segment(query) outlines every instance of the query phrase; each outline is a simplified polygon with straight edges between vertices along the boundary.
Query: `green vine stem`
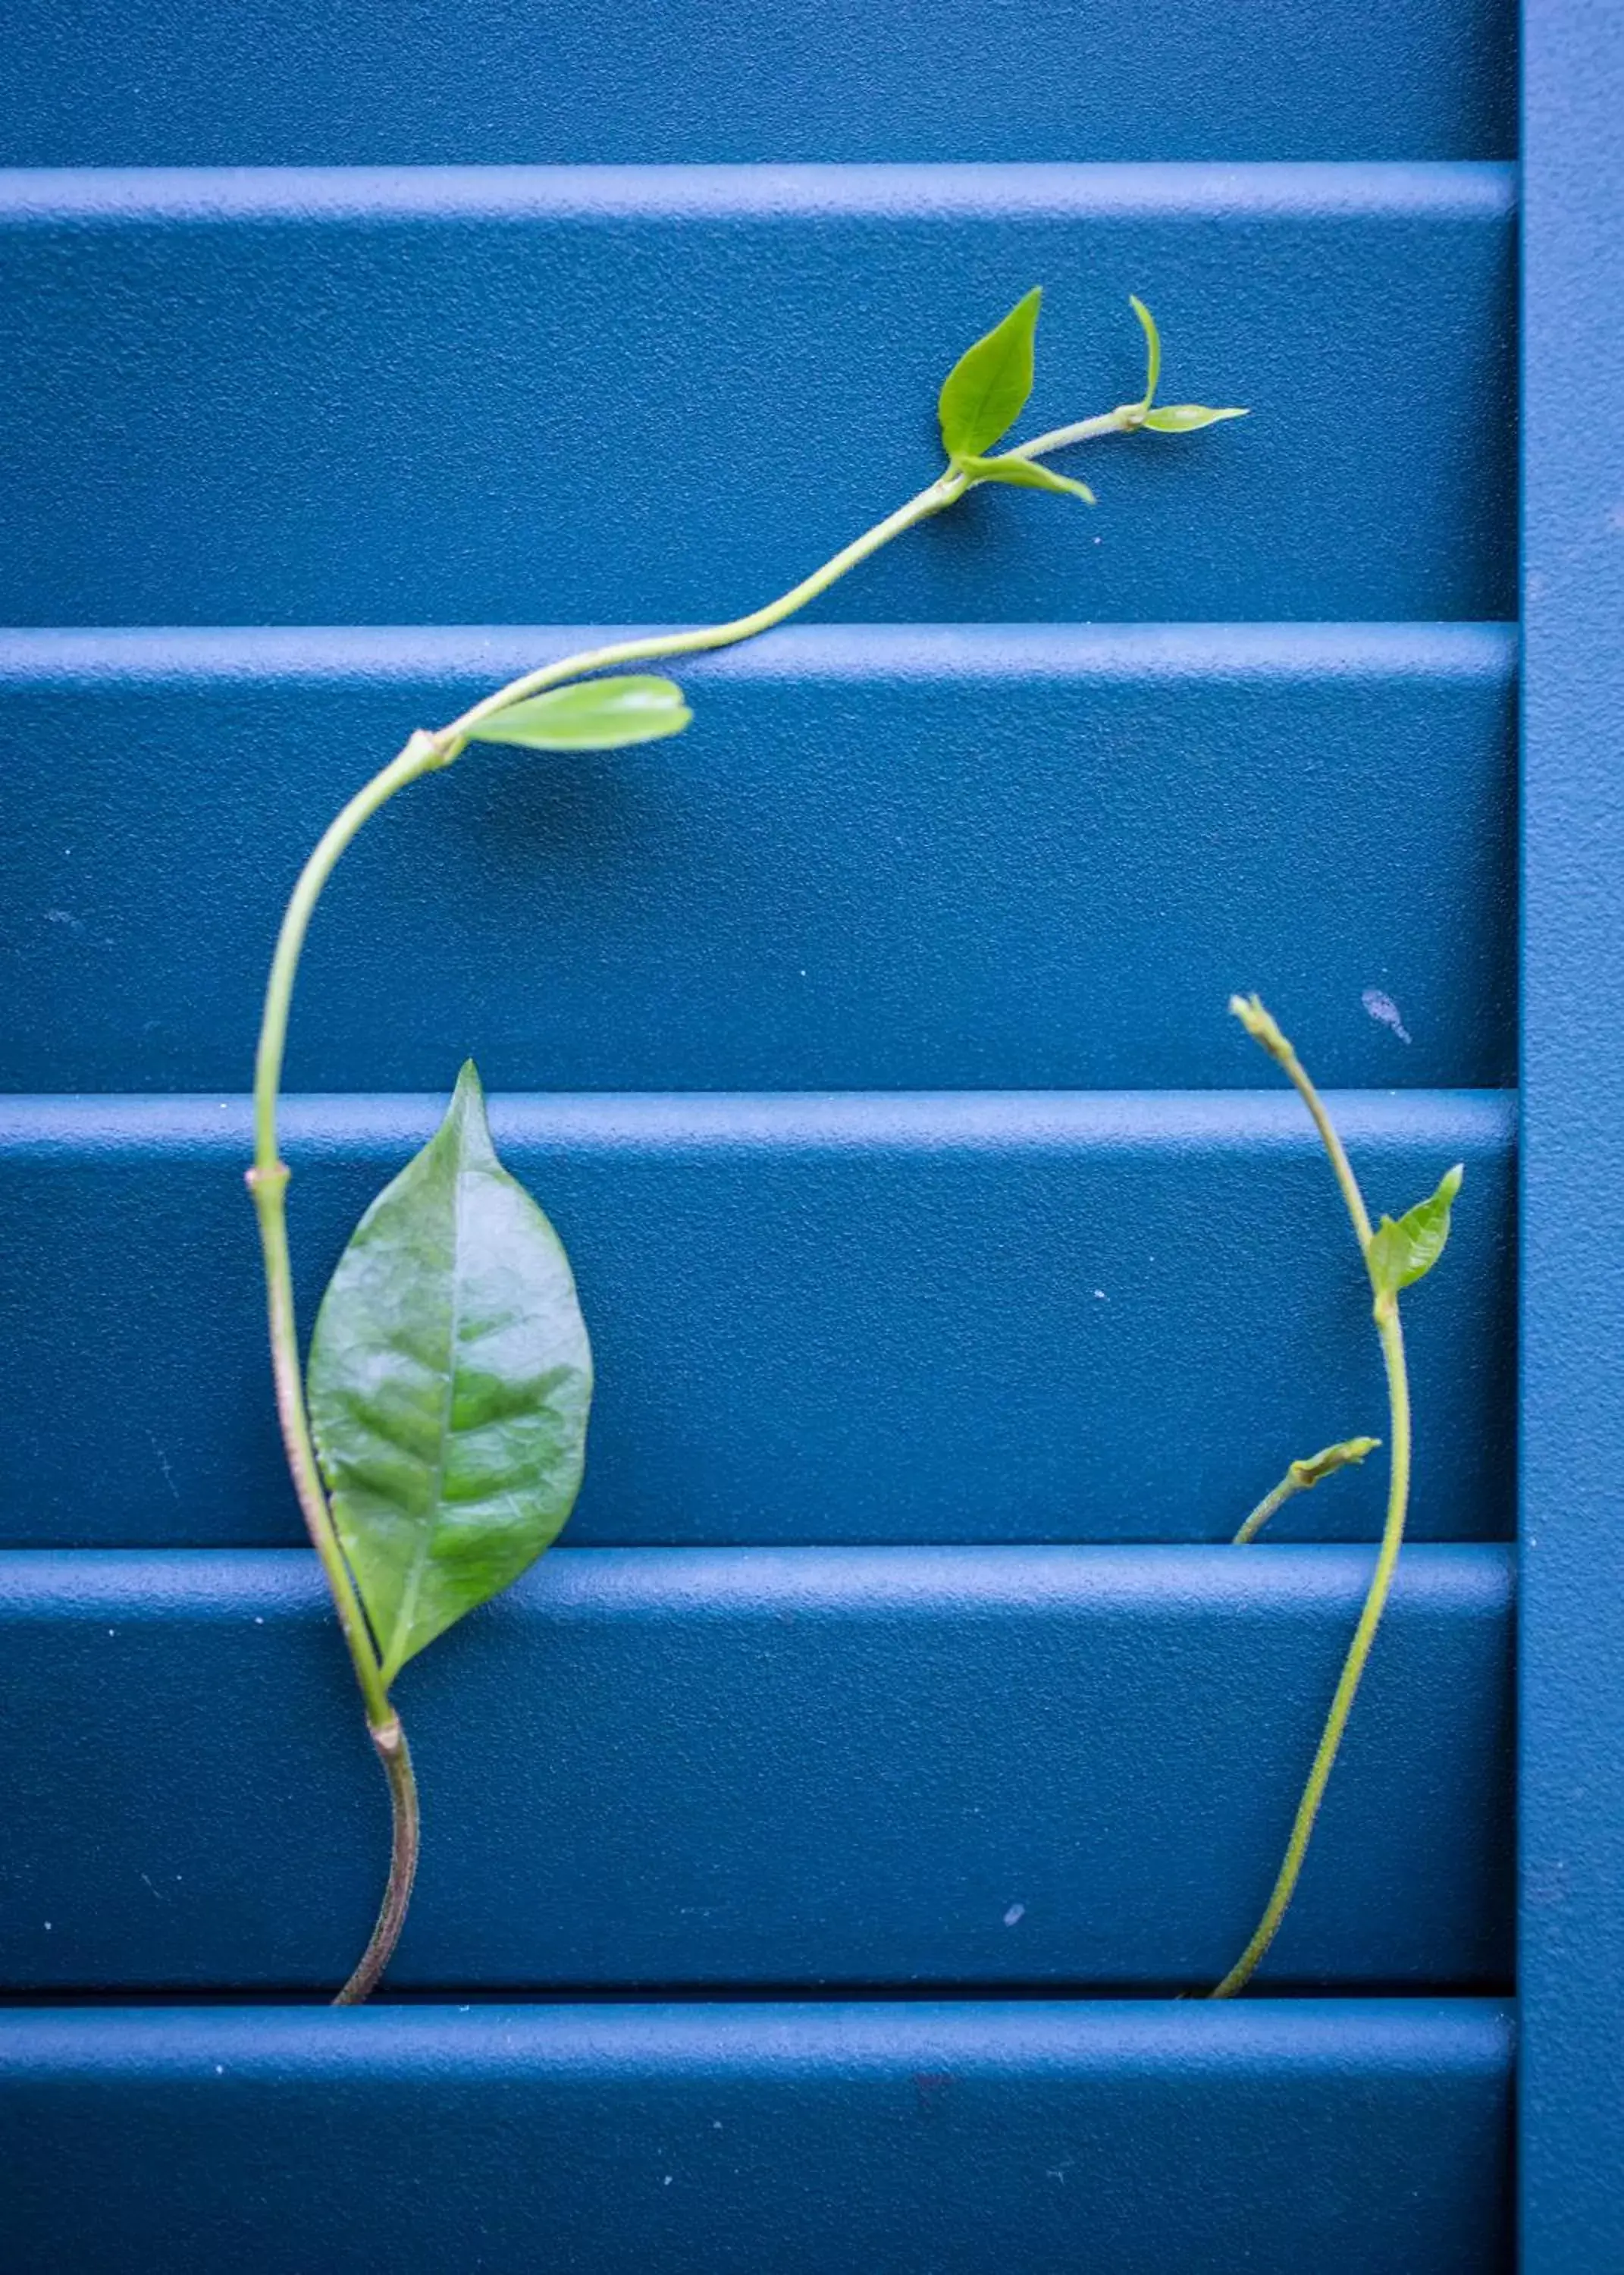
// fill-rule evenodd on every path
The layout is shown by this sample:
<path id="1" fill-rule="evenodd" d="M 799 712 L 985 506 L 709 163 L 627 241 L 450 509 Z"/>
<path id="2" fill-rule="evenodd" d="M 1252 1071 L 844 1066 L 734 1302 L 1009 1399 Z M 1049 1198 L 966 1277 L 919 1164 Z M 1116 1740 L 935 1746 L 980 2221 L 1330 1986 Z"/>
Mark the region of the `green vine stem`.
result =
<path id="1" fill-rule="evenodd" d="M 1390 1411 L 1390 1465 L 1386 1510 L 1377 1561 L 1289 1833 L 1284 1856 L 1259 1923 L 1238 1960 L 1209 1996 L 1215 1999 L 1233 1997 L 1247 1984 L 1270 1946 L 1292 1901 L 1318 1812 L 1391 1588 L 1407 1520 L 1411 1471 L 1411 1409 L 1403 1340 L 1396 1295 L 1391 1289 L 1378 1289 L 1372 1310 L 1383 1354 Z M 1276 1022 L 1256 998 L 1231 998 L 1230 1009 L 1292 1082 L 1313 1120 L 1332 1167 L 1367 1269 L 1373 1235 L 1368 1210 L 1346 1153 L 1318 1093 Z M 1255 1531 L 1273 1511 L 1266 1501 L 1247 1523 Z"/>
<path id="2" fill-rule="evenodd" d="M 419 1812 L 409 1750 L 334 1525 L 312 1439 L 303 1388 L 286 1229 L 285 1198 L 290 1173 L 279 1153 L 277 1113 L 292 992 L 306 934 L 321 895 L 342 855 L 367 820 L 407 784 L 454 761 L 482 723 L 517 702 L 582 676 L 631 663 L 717 650 L 752 639 L 782 623 L 893 540 L 947 509 L 1010 462 L 1029 463 L 1072 444 L 1134 431 L 1152 419 L 1152 389 L 1142 400 L 1038 437 L 996 457 L 977 460 L 984 476 L 957 464 L 779 598 L 748 615 L 716 625 L 656 634 L 587 650 L 523 675 L 478 702 L 438 732 L 416 731 L 396 757 L 342 809 L 308 858 L 283 918 L 268 981 L 254 1074 L 254 1161 L 246 1175 L 260 1226 L 267 1293 L 270 1350 L 279 1425 L 304 1521 L 332 1592 L 374 1747 L 390 1788 L 393 1833 L 389 1874 L 381 1908 L 366 1953 L 334 2004 L 358 2004 L 374 1988 L 396 1946 L 416 1871 Z"/>

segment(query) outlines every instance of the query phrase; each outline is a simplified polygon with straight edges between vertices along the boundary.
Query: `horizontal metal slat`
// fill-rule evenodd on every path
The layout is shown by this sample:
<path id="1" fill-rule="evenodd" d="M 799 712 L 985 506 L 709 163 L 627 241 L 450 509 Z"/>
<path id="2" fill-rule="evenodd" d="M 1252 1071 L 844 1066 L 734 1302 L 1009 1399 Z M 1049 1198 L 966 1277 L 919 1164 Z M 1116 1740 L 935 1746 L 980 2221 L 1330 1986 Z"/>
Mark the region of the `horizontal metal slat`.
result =
<path id="1" fill-rule="evenodd" d="M 487 1081 L 506 1088 L 920 1088 L 1266 1084 L 1277 1079 L 1221 1014 L 1230 988 L 1260 984 L 1302 1032 L 1321 1079 L 1336 1085 L 1492 1085 L 1514 1078 L 1514 628 L 1446 625 L 796 627 L 728 657 L 679 667 L 698 715 L 681 742 L 583 762 L 483 748 L 403 799 L 349 857 L 325 904 L 302 971 L 289 1077 L 308 1090 L 433 1088 L 472 1043 Z M 15 811 L 29 816 L 9 861 L 0 1062 L 11 1089 L 202 1090 L 241 1081 L 281 904 L 298 864 L 339 801 L 419 724 L 442 720 L 510 676 L 608 636 L 585 628 L 26 632 L 0 635 L 0 740 Z M 1407 881 L 1401 924 L 1371 879 L 1375 847 L 1385 874 Z"/>
<path id="2" fill-rule="evenodd" d="M 586 1543 L 1226 1538 L 1290 1458 L 1356 1430 L 1385 1434 L 1386 1405 L 1364 1276 L 1312 1128 L 1284 1085 L 1279 1092 L 497 1098 L 493 1126 L 506 1159 L 551 1213 L 574 1258 L 600 1370 L 587 1480 L 570 1538 Z M 300 1537 L 269 1400 L 255 1232 L 240 1178 L 250 1151 L 246 1100 L 208 1098 L 8 1100 L 0 1104 L 0 1330 L 12 1356 L 0 1395 L 4 1537 L 13 1544 L 276 1543 Z M 1376 1207 L 1409 1206 L 1457 1159 L 1469 1173 L 1446 1262 L 1407 1305 L 1419 1420 L 1415 1523 L 1419 1537 L 1495 1537 L 1508 1527 L 1512 1443 L 1511 1156 L 1515 1100 L 1503 1092 L 1339 1093 L 1331 1103 Z M 292 1230 L 305 1320 L 361 1209 L 436 1124 L 442 1100 L 385 1097 L 292 1100 L 285 1115 Z M 1376 1462 L 1305 1500 L 1280 1521 L 1286 1537 L 1373 1533 L 1383 1490 Z"/>
<path id="3" fill-rule="evenodd" d="M 0 2025 L 0 2113 L 9 2152 L 8 2262 L 17 2275 L 123 2275 L 138 2264 L 208 2275 L 228 2264 L 255 2275 L 371 2275 L 386 2228 L 389 2265 L 405 2271 L 660 2270 L 667 2275 L 835 2275 L 882 2268 L 888 2275 L 1073 2275 L 1081 2263 L 1108 2275 L 1299 2275 L 1304 2264 L 1362 2275 L 1501 2275 L 1510 2266 L 1507 2197 L 1510 2023 L 1505 2009 L 1475 2002 L 1265 2002 L 1245 2005 L 524 2009 L 12 2014 Z"/>
<path id="4" fill-rule="evenodd" d="M 828 605 L 856 618 L 1492 618 L 1512 614 L 1512 170 L 1469 165 L 436 168 L 15 173 L 0 178 L 0 292 L 13 304 L 0 454 L 10 503 L 0 618 L 34 623 L 454 622 L 721 616 L 770 599 L 932 476 L 932 405 L 952 357 L 1034 281 L 1053 286 L 1032 420 L 1039 427 L 1129 397 L 1139 385 L 1139 342 L 1123 301 L 1141 291 L 1164 320 L 1173 395 L 1250 404 L 1256 418 L 1182 445 L 1149 435 L 1093 454 L 1102 505 L 985 494 L 860 573 Z"/>
<path id="5" fill-rule="evenodd" d="M 1230 1963 L 1261 1910 L 1371 1568 L 1369 1549 L 556 1551 L 512 1592 L 437 1644 L 397 1684 L 426 1799 L 425 1859 L 392 1983 L 472 1986 L 954 1983 L 1211 1985 Z M 0 1555 L 8 1863 L 0 1906 L 0 1976 L 13 1985 L 319 1985 L 341 1979 L 368 1926 L 385 1858 L 387 1811 L 319 1573 L 308 1552 Z M 1491 1984 L 1509 1971 L 1510 1553 L 1456 1546 L 1409 1553 L 1294 1908 L 1267 1963 L 1273 1982 Z"/>
<path id="6" fill-rule="evenodd" d="M 1248 37 L 1222 0 L 1192 0 L 1167 18 L 1118 0 L 1093 0 L 1084 19 L 1061 0 L 940 0 L 925 20 L 912 5 L 821 0 L 815 11 L 727 11 L 701 0 L 668 0 L 658 10 L 599 4 L 535 14 L 506 0 L 418 0 L 409 11 L 358 0 L 336 11 L 310 0 L 249 11 L 12 0 L 7 20 L 10 97 L 0 129 L 0 162 L 13 164 L 437 163 L 477 155 L 487 162 L 1055 158 L 1424 159 L 1507 157 L 1514 152 L 1514 26 L 1504 0 L 1326 0 L 1309 16 L 1278 9 Z"/>

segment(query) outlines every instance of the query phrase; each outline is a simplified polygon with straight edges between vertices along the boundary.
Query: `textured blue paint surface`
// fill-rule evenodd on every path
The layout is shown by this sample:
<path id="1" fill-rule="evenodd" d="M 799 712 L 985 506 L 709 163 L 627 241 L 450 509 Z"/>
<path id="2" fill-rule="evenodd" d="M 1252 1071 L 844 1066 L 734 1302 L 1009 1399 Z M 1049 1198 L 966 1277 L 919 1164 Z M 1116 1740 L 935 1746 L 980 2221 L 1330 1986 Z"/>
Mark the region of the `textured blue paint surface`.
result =
<path id="1" fill-rule="evenodd" d="M 1506 2275 L 1513 1076 L 1510 0 L 824 0 L 729 17 L 695 0 L 565 18 L 513 0 L 16 0 L 0 157 L 0 755 L 20 825 L 9 852 L 0 970 L 0 1969 L 22 1999 L 277 1999 L 253 2009 L 18 2007 L 0 2015 L 4 2275 Z M 336 2016 L 307 2002 L 351 1959 L 381 1867 L 383 1815 L 330 1614 L 298 1537 L 270 1424 L 240 1099 L 263 958 L 283 892 L 313 832 L 372 762 L 571 624 L 723 614 L 769 597 L 934 472 L 932 404 L 964 341 L 1035 280 L 1050 287 L 1031 425 L 1106 406 L 1137 387 L 1128 292 L 1151 300 L 1167 333 L 1169 394 L 1250 404 L 1258 415 L 1182 444 L 1142 436 L 1080 466 L 1101 492 L 1093 514 L 1050 499 L 983 495 L 872 565 L 826 605 L 826 624 L 694 671 L 699 724 L 681 744 L 566 766 L 494 752 L 421 790 L 366 840 L 318 924 L 293 1028 L 294 1244 L 305 1318 L 366 1199 L 426 1131 L 472 1047 L 499 1098 L 497 1134 L 576 1255 L 604 1379 L 588 1489 L 565 1550 L 409 1670 L 400 1687 L 425 1778 L 427 1858 L 397 1979 L 423 2004 Z M 1620 1122 L 1606 978 L 1619 963 L 1618 33 L 1596 0 L 1535 0 L 1526 1850 L 1528 2275 L 1602 2275 L 1624 2260 L 1612 1197 L 1593 1175 Z M 1375 1205 L 1396 1208 L 1463 1155 L 1469 1180 L 1444 1270 L 1407 1307 L 1421 1422 L 1413 1547 L 1265 1990 L 1408 1988 L 1406 1999 L 1264 1996 L 1235 2007 L 1052 1995 L 1210 1982 L 1256 1917 L 1369 1567 L 1380 1463 L 1303 1500 L 1279 1522 L 1280 1546 L 1216 1548 L 1290 1454 L 1386 1423 L 1366 1293 L 1316 1145 L 1221 1012 L 1257 985 L 1298 1035 L 1336 1110 Z"/>
<path id="2" fill-rule="evenodd" d="M 1513 630 L 1448 626 L 797 627 L 723 660 L 679 667 L 698 720 L 680 742 L 583 762 L 478 749 L 367 830 L 327 897 L 302 972 L 288 1069 L 293 1085 L 316 1091 L 436 1087 L 472 1047 L 488 1084 L 519 1089 L 1104 1087 L 1279 1083 L 1222 1013 L 1231 988 L 1258 985 L 1281 1007 L 1327 1085 L 1495 1085 L 1514 1075 Z M 283 899 L 303 855 L 343 798 L 419 724 L 441 721 L 503 679 L 599 636 L 546 631 L 13 633 L 0 640 L 0 760 L 27 828 L 11 854 L 0 938 L 0 1077 L 14 1090 L 239 1088 Z M 1404 895 L 1371 890 L 1372 845 Z"/>
<path id="3" fill-rule="evenodd" d="M 1522 1973 L 1527 2013 L 1522 2106 L 1522 2264 L 1528 2275 L 1624 2265 L 1624 2097 L 1619 2082 L 1624 2002 L 1624 1533 L 1618 1484 L 1624 1448 L 1619 1354 L 1624 1348 L 1624 1183 L 1618 1137 L 1624 1109 L 1624 1033 L 1617 977 L 1624 953 L 1624 321 L 1619 184 L 1624 160 L 1624 16 L 1596 0 L 1531 0 L 1528 13 L 1524 548 L 1525 654 L 1524 1070 L 1530 1126 L 1523 1191 L 1522 1553 L 1529 1590 L 1522 1649 Z M 1574 387 L 1582 388 L 1586 415 L 1572 416 Z"/>
<path id="4" fill-rule="evenodd" d="M 1189 2005 L 476 2008 L 469 2013 L 131 2013 L 10 2016 L 0 2028 L 0 2121 L 11 2173 L 8 2250 L 15 2275 L 125 2275 L 137 2266 L 202 2275 L 235 2264 L 276 2275 L 371 2275 L 386 2232 L 389 2265 L 416 2274 L 531 2275 L 535 2268 L 690 2275 L 983 2275 L 994 2267 L 1031 2275 L 1232 2275 L 1242 2266 L 1258 2275 L 1505 2275 L 1509 2025 L 1495 2005 L 1424 1999 L 1205 2007 Z"/>
<path id="5" fill-rule="evenodd" d="M 1366 1281 L 1312 1127 L 1286 1086 L 1270 1092 L 496 1099 L 492 1122 L 504 1156 L 551 1213 L 574 1258 L 601 1375 L 585 1486 L 572 1536 L 582 1542 L 1226 1538 L 1290 1458 L 1362 1428 L 1384 1435 L 1386 1406 Z M 240 1181 L 249 1150 L 245 1100 L 6 1100 L 0 1108 L 0 1321 L 13 1357 L 0 1390 L 4 1533 L 12 1543 L 271 1543 L 299 1537 L 269 1400 L 253 1221 Z M 1407 1207 L 1456 1159 L 1469 1173 L 1446 1262 L 1406 1307 L 1419 1417 L 1415 1521 L 1418 1537 L 1498 1535 L 1509 1523 L 1512 1099 L 1502 1093 L 1348 1093 L 1332 1103 L 1374 1207 Z M 293 1242 L 305 1320 L 364 1205 L 435 1125 L 442 1100 L 381 1098 L 294 1100 L 285 1117 Z M 1303 1499 L 1280 1521 L 1286 1536 L 1373 1532 L 1383 1486 L 1375 1462 Z"/>
<path id="6" fill-rule="evenodd" d="M 406 1673 L 397 1688 L 426 1798 L 425 1863 L 391 1982 L 397 1984 L 1156 1984 L 1211 1987 L 1260 1912 L 1371 1566 L 1369 1548 L 560 1550 Z M 0 1906 L 0 1977 L 16 1985 L 336 1984 L 366 1937 L 386 1857 L 386 1808 L 318 1569 L 308 1553 L 0 1555 L 0 1773 L 10 1826 Z M 1405 1563 L 1295 1908 L 1269 1959 L 1265 1981 L 1454 1984 L 1504 1979 L 1509 1967 L 1510 1558 L 1504 1548 L 1413 1547 Z"/>
<path id="7" fill-rule="evenodd" d="M 8 101 L 0 127 L 0 162 L 21 165 L 767 160 L 1503 158 L 1514 149 L 1513 8 L 1507 0 L 1273 0 L 1265 13 L 1242 16 L 1219 0 L 1192 0 L 1166 15 L 1120 0 L 833 0 L 724 10 L 706 0 L 536 9 L 521 0 L 281 1 L 273 8 L 210 7 L 200 1 L 11 0 L 7 11 Z"/>
<path id="8" fill-rule="evenodd" d="M 1495 618 L 1512 613 L 1512 174 L 1503 166 L 1016 167 L 440 169 L 13 174 L 0 178 L 0 294 L 15 307 L 0 414 L 0 482 L 8 495 L 0 618 L 20 624 L 553 622 L 720 616 L 769 600 L 934 475 L 936 389 L 956 353 L 1036 280 L 1052 287 L 1032 427 L 1104 409 L 1137 392 L 1141 348 L 1125 298 L 1140 291 L 1163 321 L 1170 397 L 1250 404 L 1256 417 L 1181 442 L 1146 434 L 1091 453 L 1100 507 L 1016 494 L 979 495 L 843 585 L 827 610 L 846 618 Z"/>

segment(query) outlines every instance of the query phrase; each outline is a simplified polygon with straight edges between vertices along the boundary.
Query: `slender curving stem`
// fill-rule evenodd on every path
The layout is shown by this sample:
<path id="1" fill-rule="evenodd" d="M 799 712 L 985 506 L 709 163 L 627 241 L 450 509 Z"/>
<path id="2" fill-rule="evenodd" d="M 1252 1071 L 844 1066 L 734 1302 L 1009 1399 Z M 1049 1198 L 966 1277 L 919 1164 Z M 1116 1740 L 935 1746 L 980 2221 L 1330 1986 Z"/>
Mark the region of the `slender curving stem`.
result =
<path id="1" fill-rule="evenodd" d="M 334 2003 L 358 2004 L 374 1988 L 397 1944 L 415 1877 L 419 1843 L 419 1803 L 411 1756 L 333 1521 L 315 1454 L 305 1402 L 286 1228 L 287 1167 L 279 1155 L 277 1111 L 293 987 L 310 921 L 333 869 L 365 823 L 405 785 L 454 761 L 483 721 L 521 699 L 585 675 L 628 664 L 715 650 L 750 639 L 782 623 L 893 540 L 955 503 L 975 482 L 953 467 L 777 599 L 748 615 L 716 625 L 650 635 L 585 651 L 524 675 L 478 702 L 438 732 L 419 731 L 337 814 L 308 858 L 284 911 L 268 980 L 254 1071 L 254 1160 L 246 1175 L 259 1221 L 267 1294 L 269 1342 L 277 1414 L 289 1467 L 307 1531 L 329 1583 L 365 1709 L 370 1735 L 389 1783 L 393 1832 L 389 1872 L 378 1918 L 365 1954 Z M 1032 459 L 1075 442 L 1132 430 L 1143 421 L 1142 405 L 1133 404 L 1035 439 L 1007 455 Z"/>
<path id="2" fill-rule="evenodd" d="M 1245 1546 L 1253 1541 L 1265 1526 L 1301 1488 L 1294 1474 L 1289 1471 L 1253 1509 L 1234 1537 L 1232 1546 Z"/>
<path id="3" fill-rule="evenodd" d="M 1412 1451 L 1411 1409 L 1401 1325 L 1395 1296 L 1383 1292 L 1374 1301 L 1373 1314 L 1383 1353 L 1390 1414 L 1390 1463 L 1386 1508 L 1377 1561 L 1291 1827 L 1285 1853 L 1262 1916 L 1244 1951 L 1209 1997 L 1227 1999 L 1245 1987 L 1271 1945 L 1293 1898 L 1321 1804 L 1391 1588 L 1407 1521 Z M 1363 1258 L 1373 1237 L 1369 1214 L 1348 1157 L 1322 1100 L 1286 1038 L 1255 999 L 1243 1006 L 1238 998 L 1230 1007 L 1290 1079 L 1307 1107 L 1326 1148 Z"/>

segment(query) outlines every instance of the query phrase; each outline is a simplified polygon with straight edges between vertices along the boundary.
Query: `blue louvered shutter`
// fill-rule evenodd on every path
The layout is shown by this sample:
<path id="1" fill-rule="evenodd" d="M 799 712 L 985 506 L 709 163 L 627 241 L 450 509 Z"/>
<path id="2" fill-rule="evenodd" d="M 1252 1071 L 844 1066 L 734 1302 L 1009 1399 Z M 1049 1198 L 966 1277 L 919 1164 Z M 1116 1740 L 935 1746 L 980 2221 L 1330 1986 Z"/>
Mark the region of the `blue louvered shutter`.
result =
<path id="1" fill-rule="evenodd" d="M 731 17 L 707 1 L 521 9 L 510 0 L 265 13 L 25 0 L 11 28 L 0 264 L 7 311 L 0 724 L 15 832 L 8 860 L 0 1313 L 7 1326 L 0 1624 L 0 2024 L 8 2271 L 659 2270 L 661 2275 L 1478 2275 L 1511 2265 L 1513 1546 L 1517 1380 L 1514 30 L 1498 0 L 1137 9 L 833 0 Z M 360 2013 L 320 2004 L 368 1925 L 382 1864 L 381 1797 L 276 1449 L 251 1219 L 245 1089 L 264 960 L 284 893 L 334 807 L 412 727 L 580 639 L 580 627 L 694 620 L 779 591 L 931 474 L 935 383 L 959 349 L 1032 282 L 1048 287 L 1034 416 L 1041 425 L 1134 391 L 1137 290 L 1163 320 L 1175 395 L 1248 402 L 1255 416 L 1186 445 L 1114 446 L 1094 511 L 988 494 L 842 585 L 814 620 L 683 674 L 699 714 L 682 741 L 582 764 L 484 752 L 388 815 L 347 859 L 313 937 L 293 1024 L 287 1142 L 301 1304 L 309 1316 L 355 1215 L 431 1125 L 471 1049 L 507 1156 L 572 1251 L 601 1365 L 590 1477 L 567 1545 L 402 1680 L 420 1761 L 427 1847 L 389 1996 Z M 1336 1095 L 1372 1198 L 1394 1208 L 1469 1164 L 1448 1270 L 1416 1298 L 1414 1539 L 1296 1905 L 1252 1995 L 1210 2007 L 1265 1894 L 1369 1570 L 1380 1478 L 1340 1479 L 1244 1557 L 1222 1544 L 1290 1455 L 1384 1419 L 1358 1267 L 1311 1133 L 1223 1002 L 1265 990 Z M 1607 845 L 1595 742 L 1552 761 L 1552 820 L 1531 811 L 1530 949 L 1546 1001 L 1582 994 L 1591 1054 L 1537 1062 L 1553 1182 L 1526 1195 L 1550 1322 L 1523 1417 L 1555 1534 L 1562 1397 L 1587 1401 L 1595 1500 L 1608 1478 L 1603 1377 L 1575 1382 L 1560 1206 L 1588 1160 L 1573 1129 L 1580 1069 L 1608 1062 L 1605 893 L 1565 930 L 1564 811 Z M 1551 2048 L 1525 2158 L 1533 2275 L 1606 2263 L 1619 2218 L 1564 2171 L 1588 2045 L 1560 1948 L 1573 1806 L 1553 1750 L 1532 1786 Z M 1570 321 L 1557 186 L 1530 306 L 1554 338 Z M 1600 64 L 1534 26 L 1551 150 L 1569 88 Z M 1601 616 L 1554 627 L 1547 747 Z M 1558 1651 L 1585 1540 L 1559 1567 L 1530 1648 Z"/>

